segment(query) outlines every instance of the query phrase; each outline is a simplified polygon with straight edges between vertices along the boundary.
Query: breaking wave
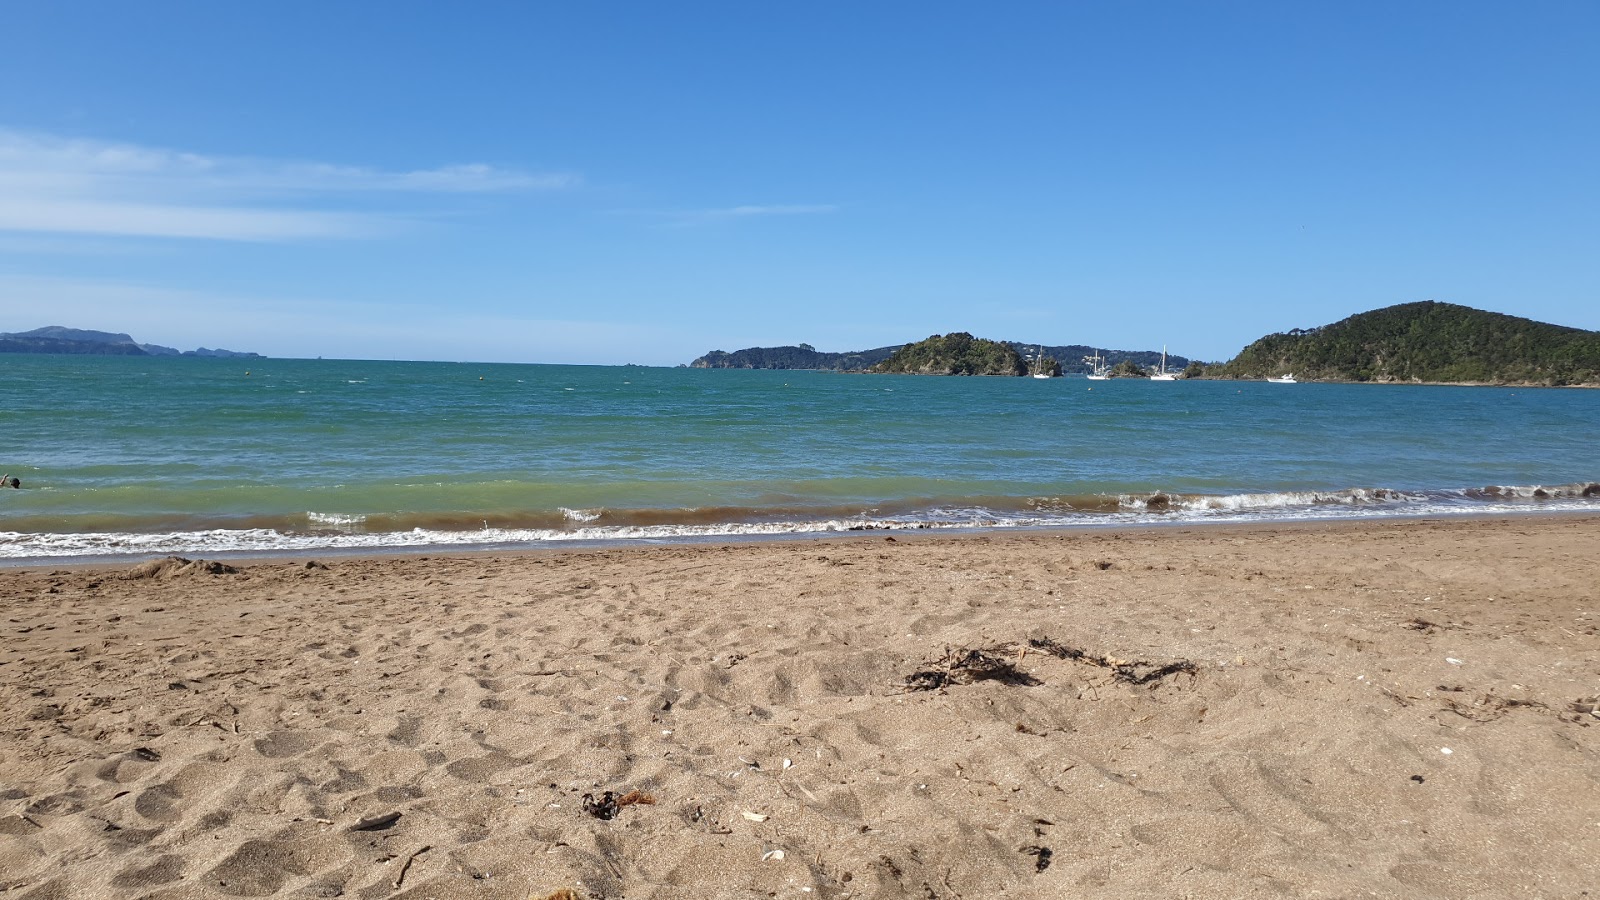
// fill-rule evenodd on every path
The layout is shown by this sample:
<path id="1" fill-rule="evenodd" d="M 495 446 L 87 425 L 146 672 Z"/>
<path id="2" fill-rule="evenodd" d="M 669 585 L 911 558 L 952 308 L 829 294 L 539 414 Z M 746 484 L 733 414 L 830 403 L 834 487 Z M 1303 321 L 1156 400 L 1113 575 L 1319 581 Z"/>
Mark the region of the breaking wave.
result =
<path id="1" fill-rule="evenodd" d="M 446 547 L 500 549 L 591 543 L 630 544 L 821 535 L 877 530 L 961 530 L 1095 527 L 1490 514 L 1543 511 L 1600 512 L 1600 481 L 1556 485 L 1517 485 L 1429 491 L 1365 488 L 1330 491 L 1259 492 L 1215 495 L 1168 493 L 982 499 L 971 502 L 902 501 L 868 508 L 814 507 L 748 509 L 729 507 L 671 510 L 569 509 L 489 520 L 467 514 L 422 519 L 308 512 L 301 521 L 266 527 L 67 533 L 0 532 L 0 560 L 102 560 L 174 554 L 284 555 L 311 552 L 354 552 L 412 551 Z"/>

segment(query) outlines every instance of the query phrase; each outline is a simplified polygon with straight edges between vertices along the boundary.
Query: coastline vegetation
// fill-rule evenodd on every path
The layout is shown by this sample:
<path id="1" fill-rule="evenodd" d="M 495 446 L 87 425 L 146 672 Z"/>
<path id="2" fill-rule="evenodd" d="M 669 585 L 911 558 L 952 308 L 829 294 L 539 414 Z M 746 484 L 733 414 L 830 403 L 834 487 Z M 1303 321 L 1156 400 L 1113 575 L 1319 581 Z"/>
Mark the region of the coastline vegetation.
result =
<path id="1" fill-rule="evenodd" d="M 978 338 L 964 332 L 956 332 L 944 336 L 934 335 L 922 341 L 902 347 L 886 360 L 869 369 L 875 373 L 1020 376 L 1028 375 L 1028 364 L 1013 347 L 999 342 Z"/>
<path id="2" fill-rule="evenodd" d="M 1555 325 L 1433 300 L 1393 306 L 1356 315 L 1328 325 L 1268 335 L 1245 347 L 1232 361 L 1205 369 L 1207 376 L 1254 379 L 1293 372 L 1300 380 L 1567 385 L 1600 383 L 1600 333 Z"/>
<path id="3" fill-rule="evenodd" d="M 803 343 L 795 346 L 757 347 L 730 352 L 713 350 L 689 364 L 691 368 L 793 369 L 806 370 L 856 371 L 864 370 L 889 358 L 898 347 L 892 346 L 853 352 L 820 352 L 809 344 Z"/>

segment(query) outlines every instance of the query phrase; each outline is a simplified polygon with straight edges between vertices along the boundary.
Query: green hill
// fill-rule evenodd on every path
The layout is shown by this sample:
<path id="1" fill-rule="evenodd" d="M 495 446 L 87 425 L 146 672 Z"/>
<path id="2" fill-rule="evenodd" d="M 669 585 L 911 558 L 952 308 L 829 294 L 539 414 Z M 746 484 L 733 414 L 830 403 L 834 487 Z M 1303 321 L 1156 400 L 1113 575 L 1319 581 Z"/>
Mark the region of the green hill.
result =
<path id="1" fill-rule="evenodd" d="M 887 359 L 897 347 L 886 347 L 863 351 L 838 353 L 818 351 L 808 343 L 795 346 L 749 348 L 732 352 L 713 350 L 689 364 L 690 368 L 796 369 L 849 371 L 865 369 Z"/>
<path id="2" fill-rule="evenodd" d="M 867 370 L 891 356 L 901 345 L 849 352 L 821 352 L 806 343 L 793 346 L 748 348 L 732 352 L 712 350 L 688 364 L 690 368 L 785 369 L 820 370 L 855 372 Z M 1098 352 L 1110 366 L 1128 359 L 1145 368 L 1153 368 L 1161 361 L 1161 351 L 1103 349 L 1084 345 L 1043 345 L 1033 342 L 1003 341 L 1026 358 L 1040 352 L 1052 363 L 1055 373 L 1088 374 L 1089 366 L 1080 360 Z M 1179 371 L 1192 360 L 1172 353 L 1167 360 L 1169 370 Z"/>
<path id="3" fill-rule="evenodd" d="M 958 375 L 989 375 L 1022 376 L 1028 373 L 1027 363 L 1015 349 L 1003 343 L 975 338 L 971 334 L 958 332 L 942 336 L 934 335 L 922 341 L 902 347 L 886 360 L 872 367 L 870 371 L 880 373 Z"/>
<path id="4" fill-rule="evenodd" d="M 183 351 L 159 345 L 138 343 L 129 334 L 70 328 L 62 326 L 47 326 L 26 332 L 12 333 L 0 333 L 0 353 L 68 354 L 252 358 L 263 358 L 258 353 L 202 348 L 192 351 Z"/>
<path id="5" fill-rule="evenodd" d="M 1434 382 L 1562 385 L 1600 382 L 1600 332 L 1586 331 L 1441 302 L 1425 301 L 1393 306 L 1364 313 L 1324 326 L 1269 335 L 1252 343 L 1226 364 L 1209 369 L 1206 374 L 1237 378 L 1258 378 L 1293 372 L 1299 379 L 1371 382 Z"/>

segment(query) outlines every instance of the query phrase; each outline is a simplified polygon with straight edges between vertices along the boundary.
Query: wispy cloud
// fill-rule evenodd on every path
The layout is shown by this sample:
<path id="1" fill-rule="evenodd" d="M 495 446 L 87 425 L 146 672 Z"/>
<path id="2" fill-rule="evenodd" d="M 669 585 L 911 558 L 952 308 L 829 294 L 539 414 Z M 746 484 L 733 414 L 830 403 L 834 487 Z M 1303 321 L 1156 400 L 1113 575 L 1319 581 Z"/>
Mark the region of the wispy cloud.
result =
<path id="1" fill-rule="evenodd" d="M 827 214 L 838 212 L 839 206 L 830 204 L 777 204 L 773 205 L 743 205 L 730 207 L 682 210 L 647 209 L 633 209 L 617 210 L 615 214 L 635 216 L 652 219 L 664 224 L 679 226 L 699 225 L 736 220 L 769 217 Z"/>
<path id="2" fill-rule="evenodd" d="M 578 176 L 565 173 L 533 173 L 476 164 L 398 171 L 306 161 L 205 155 L 158 148 L 0 129 L 0 231 L 259 241 L 369 237 L 389 232 L 400 223 L 395 217 L 350 208 L 359 197 L 480 194 L 562 189 L 579 184 Z"/>

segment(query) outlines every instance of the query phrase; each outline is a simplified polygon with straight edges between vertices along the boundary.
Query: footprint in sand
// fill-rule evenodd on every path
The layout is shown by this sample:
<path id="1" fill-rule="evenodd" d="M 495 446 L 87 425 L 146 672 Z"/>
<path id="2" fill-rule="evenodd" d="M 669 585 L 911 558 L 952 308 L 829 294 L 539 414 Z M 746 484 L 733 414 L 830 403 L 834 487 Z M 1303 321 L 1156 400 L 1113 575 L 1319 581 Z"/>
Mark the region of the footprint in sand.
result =
<path id="1" fill-rule="evenodd" d="M 303 732 L 281 731 L 272 733 L 253 742 L 256 752 L 267 758 L 284 758 L 301 754 L 316 746 L 316 740 Z"/>
<path id="2" fill-rule="evenodd" d="M 349 847 L 327 835 L 301 829 L 287 829 L 266 839 L 247 840 L 206 875 L 205 881 L 211 890 L 225 895 L 250 897 L 275 895 L 291 880 L 320 874 L 348 862 L 352 855 Z"/>

